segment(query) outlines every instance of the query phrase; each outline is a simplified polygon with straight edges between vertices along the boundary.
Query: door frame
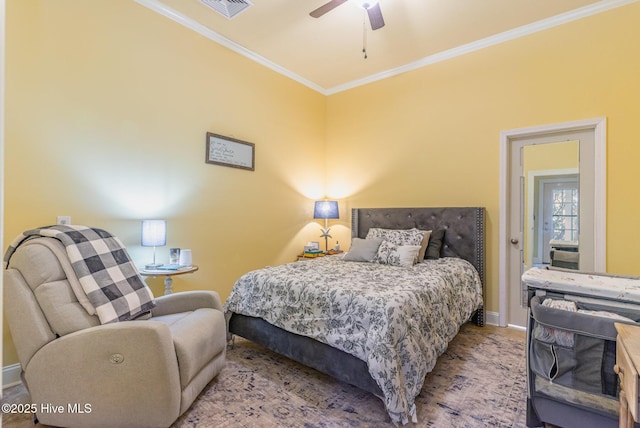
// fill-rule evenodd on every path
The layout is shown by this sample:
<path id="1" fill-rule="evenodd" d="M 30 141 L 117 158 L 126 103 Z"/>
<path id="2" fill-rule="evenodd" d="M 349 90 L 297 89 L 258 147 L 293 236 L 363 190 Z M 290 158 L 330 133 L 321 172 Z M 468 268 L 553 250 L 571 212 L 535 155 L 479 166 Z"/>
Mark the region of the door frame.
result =
<path id="1" fill-rule="evenodd" d="M 508 280 L 510 264 L 508 247 L 509 243 L 510 217 L 509 193 L 510 189 L 509 183 L 510 173 L 509 163 L 511 158 L 511 146 L 513 141 L 517 139 L 539 137 L 551 133 L 592 130 L 594 134 L 594 223 L 593 231 L 594 243 L 595 270 L 599 272 L 606 272 L 606 117 L 595 118 L 548 125 L 520 128 L 500 132 L 500 181 L 499 186 L 500 198 L 499 221 L 499 303 L 498 326 L 507 326 L 508 296 L 509 291 Z"/>

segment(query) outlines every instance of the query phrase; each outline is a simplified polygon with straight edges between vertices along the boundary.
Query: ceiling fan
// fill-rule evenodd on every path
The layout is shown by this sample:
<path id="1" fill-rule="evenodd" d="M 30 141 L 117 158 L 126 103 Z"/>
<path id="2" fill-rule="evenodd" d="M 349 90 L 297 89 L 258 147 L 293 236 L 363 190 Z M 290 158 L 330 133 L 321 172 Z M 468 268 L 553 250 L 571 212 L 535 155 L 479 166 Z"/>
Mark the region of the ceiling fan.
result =
<path id="1" fill-rule="evenodd" d="M 360 6 L 367 11 L 372 30 L 376 30 L 383 27 L 385 24 L 379 4 L 377 0 L 372 0 L 368 1 L 359 1 Z M 309 13 L 311 17 L 318 18 L 349 0 L 332 0 Z"/>

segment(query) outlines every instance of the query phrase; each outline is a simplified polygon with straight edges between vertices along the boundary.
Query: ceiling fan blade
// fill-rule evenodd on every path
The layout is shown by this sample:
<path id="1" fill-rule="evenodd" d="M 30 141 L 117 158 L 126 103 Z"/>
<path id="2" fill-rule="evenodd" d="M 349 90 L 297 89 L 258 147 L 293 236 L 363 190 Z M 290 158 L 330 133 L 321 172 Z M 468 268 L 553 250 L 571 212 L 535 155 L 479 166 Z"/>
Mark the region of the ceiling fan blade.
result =
<path id="1" fill-rule="evenodd" d="M 383 27 L 385 24 L 379 3 L 376 3 L 375 5 L 367 9 L 367 11 L 371 26 L 372 30 L 376 30 Z"/>
<path id="2" fill-rule="evenodd" d="M 348 0 L 332 0 L 320 7 L 310 13 L 310 16 L 317 18 L 321 17 L 321 16 L 337 7 L 338 6 L 346 2 Z"/>

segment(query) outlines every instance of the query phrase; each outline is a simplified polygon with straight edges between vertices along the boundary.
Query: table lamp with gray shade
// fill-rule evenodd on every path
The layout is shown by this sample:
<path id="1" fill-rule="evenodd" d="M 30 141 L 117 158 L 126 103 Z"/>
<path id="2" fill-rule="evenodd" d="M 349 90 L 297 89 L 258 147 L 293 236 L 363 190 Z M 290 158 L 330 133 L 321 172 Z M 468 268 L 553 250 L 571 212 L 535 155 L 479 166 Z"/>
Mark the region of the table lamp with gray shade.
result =
<path id="1" fill-rule="evenodd" d="M 143 220 L 142 225 L 141 246 L 154 247 L 153 258 L 153 263 L 145 265 L 145 269 L 151 270 L 156 269 L 163 265 L 160 263 L 156 263 L 156 246 L 166 246 L 166 220 Z"/>
<path id="2" fill-rule="evenodd" d="M 321 237 L 325 237 L 325 252 L 329 251 L 328 250 L 328 238 L 332 238 L 329 234 L 330 229 L 328 226 L 328 219 L 339 219 L 338 201 L 331 201 L 325 200 L 323 201 L 316 201 L 314 208 L 314 219 L 325 219 L 325 227 L 323 230 L 321 227 Z"/>

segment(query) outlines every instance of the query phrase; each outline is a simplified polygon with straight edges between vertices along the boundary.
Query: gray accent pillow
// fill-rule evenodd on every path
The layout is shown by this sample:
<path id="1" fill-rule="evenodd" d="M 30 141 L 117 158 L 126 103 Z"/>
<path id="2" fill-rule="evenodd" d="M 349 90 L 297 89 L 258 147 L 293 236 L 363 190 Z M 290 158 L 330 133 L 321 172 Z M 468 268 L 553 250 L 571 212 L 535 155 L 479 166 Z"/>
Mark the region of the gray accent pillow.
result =
<path id="1" fill-rule="evenodd" d="M 379 238 L 363 239 L 357 238 L 353 238 L 349 250 L 342 260 L 348 261 L 371 262 L 375 259 L 379 247 L 383 240 Z"/>

